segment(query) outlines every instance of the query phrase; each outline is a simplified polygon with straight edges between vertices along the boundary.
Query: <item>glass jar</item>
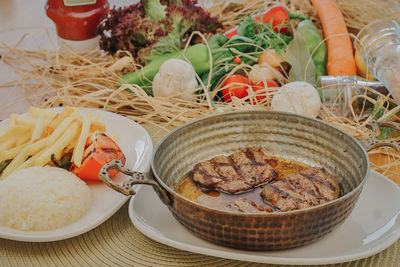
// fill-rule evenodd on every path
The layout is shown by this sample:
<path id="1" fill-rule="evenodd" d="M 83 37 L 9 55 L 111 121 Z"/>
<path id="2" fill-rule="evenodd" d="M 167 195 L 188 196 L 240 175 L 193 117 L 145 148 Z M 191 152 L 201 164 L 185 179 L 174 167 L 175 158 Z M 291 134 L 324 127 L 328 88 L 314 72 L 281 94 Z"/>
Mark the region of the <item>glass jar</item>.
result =
<path id="1" fill-rule="evenodd" d="M 369 70 L 378 80 L 382 82 L 391 93 L 397 104 L 400 104 L 400 29 L 399 20 L 389 19 L 383 19 L 372 22 L 366 26 L 358 33 L 355 45 L 359 52 L 361 57 L 366 64 Z"/>

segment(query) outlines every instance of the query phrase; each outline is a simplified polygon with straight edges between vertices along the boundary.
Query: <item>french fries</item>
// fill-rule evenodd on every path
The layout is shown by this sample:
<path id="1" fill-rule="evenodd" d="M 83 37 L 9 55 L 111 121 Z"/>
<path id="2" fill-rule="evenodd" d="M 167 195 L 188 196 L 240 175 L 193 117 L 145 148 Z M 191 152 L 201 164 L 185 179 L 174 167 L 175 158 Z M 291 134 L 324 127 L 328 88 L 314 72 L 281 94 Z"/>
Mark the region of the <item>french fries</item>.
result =
<path id="1" fill-rule="evenodd" d="M 47 125 L 43 134 L 44 134 L 44 136 L 50 135 L 62 122 L 74 112 L 74 109 L 70 107 L 65 107 L 61 112 L 54 117 L 53 116 L 53 120 Z"/>
<path id="2" fill-rule="evenodd" d="M 17 154 L 10 163 L 4 170 L 1 178 L 3 179 L 13 172 L 29 158 L 27 157 L 34 155 L 38 153 L 44 148 L 46 147 L 47 139 L 48 138 L 44 138 L 34 143 L 28 145 Z"/>
<path id="3" fill-rule="evenodd" d="M 80 167 L 81 165 L 83 155 L 86 142 L 87 138 L 89 135 L 90 126 L 91 122 L 91 118 L 89 116 L 85 116 L 83 120 L 82 127 L 81 131 L 72 155 L 72 161 L 76 166 Z"/>
<path id="4" fill-rule="evenodd" d="M 71 125 L 63 134 L 59 139 L 50 146 L 46 146 L 48 147 L 43 151 L 35 158 L 34 163 L 35 166 L 43 166 L 47 164 L 47 163 L 51 161 L 51 155 L 59 153 L 59 151 L 63 151 L 64 148 L 68 146 L 68 145 L 73 139 L 76 135 L 80 128 L 80 122 L 76 121 L 74 121 Z"/>
<path id="5" fill-rule="evenodd" d="M 106 129 L 104 124 L 98 121 L 99 117 L 92 114 L 81 115 L 78 109 L 70 107 L 66 107 L 59 113 L 50 110 L 32 107 L 28 111 L 28 115 L 24 116 L 13 114 L 10 117 L 8 128 L 0 132 L 0 163 L 4 163 L 11 160 L 0 175 L 0 181 L 15 171 L 32 166 L 42 166 L 52 164 L 51 156 L 54 154 L 55 159 L 59 160 L 67 153 L 73 152 L 71 161 L 76 165 L 80 167 L 87 139 L 94 131 L 105 131 Z"/>
<path id="6" fill-rule="evenodd" d="M 28 109 L 28 113 L 33 117 L 39 118 L 40 117 L 44 117 L 50 120 L 57 116 L 57 113 L 54 112 L 50 110 L 38 108 L 39 107 L 33 107 L 33 106 Z"/>
<path id="7" fill-rule="evenodd" d="M 13 125 L 15 126 L 11 126 L 4 131 L 4 133 L 0 134 L 0 143 L 7 141 L 8 139 L 12 139 L 15 137 L 25 133 L 26 132 L 31 131 L 31 129 L 23 126 L 17 125 Z"/>

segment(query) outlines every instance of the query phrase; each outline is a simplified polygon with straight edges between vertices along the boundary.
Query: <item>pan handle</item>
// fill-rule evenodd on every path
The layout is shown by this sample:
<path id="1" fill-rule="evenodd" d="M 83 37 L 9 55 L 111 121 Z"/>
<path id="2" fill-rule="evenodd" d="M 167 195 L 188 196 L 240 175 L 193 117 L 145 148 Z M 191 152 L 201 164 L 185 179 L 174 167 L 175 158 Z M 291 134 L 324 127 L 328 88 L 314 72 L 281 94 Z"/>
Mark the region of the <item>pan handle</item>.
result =
<path id="1" fill-rule="evenodd" d="M 112 161 L 104 165 L 101 170 L 99 174 L 99 179 L 108 186 L 118 192 L 128 196 L 131 195 L 135 195 L 136 191 L 132 187 L 133 185 L 138 184 L 144 184 L 151 185 L 163 203 L 167 205 L 171 205 L 171 199 L 167 191 L 163 188 L 155 181 L 150 179 L 152 178 L 152 173 L 146 174 L 139 172 L 130 170 L 124 166 L 120 160 L 112 160 Z M 109 175 L 108 170 L 115 169 L 131 177 L 124 181 L 122 186 L 114 182 Z"/>

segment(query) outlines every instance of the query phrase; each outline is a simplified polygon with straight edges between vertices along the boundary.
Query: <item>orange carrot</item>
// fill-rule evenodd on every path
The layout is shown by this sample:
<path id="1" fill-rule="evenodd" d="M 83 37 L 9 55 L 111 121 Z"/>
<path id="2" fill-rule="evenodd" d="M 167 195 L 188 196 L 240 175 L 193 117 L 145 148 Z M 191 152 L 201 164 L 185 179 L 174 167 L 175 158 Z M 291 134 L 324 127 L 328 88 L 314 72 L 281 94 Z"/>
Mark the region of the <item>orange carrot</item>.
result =
<path id="1" fill-rule="evenodd" d="M 356 64 L 354 58 L 352 45 L 344 18 L 335 0 L 311 0 L 312 4 L 315 8 L 320 19 L 326 40 L 328 56 L 327 63 L 327 71 L 328 75 L 346 75 L 353 76 L 357 74 Z"/>

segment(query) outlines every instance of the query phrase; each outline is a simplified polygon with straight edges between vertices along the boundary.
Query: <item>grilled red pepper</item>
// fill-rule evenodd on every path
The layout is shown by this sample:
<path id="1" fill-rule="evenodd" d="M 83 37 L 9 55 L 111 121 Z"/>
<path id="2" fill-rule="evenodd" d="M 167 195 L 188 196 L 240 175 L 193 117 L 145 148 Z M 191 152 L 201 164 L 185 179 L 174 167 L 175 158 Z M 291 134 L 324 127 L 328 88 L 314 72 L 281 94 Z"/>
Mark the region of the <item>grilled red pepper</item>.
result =
<path id="1" fill-rule="evenodd" d="M 302 15 L 298 14 L 294 14 L 288 11 L 284 6 L 280 5 L 275 5 L 264 12 L 260 15 L 253 16 L 254 19 L 261 21 L 265 23 L 271 24 L 272 28 L 277 32 L 283 33 L 287 31 L 290 19 L 303 19 L 301 20 L 307 19 L 307 16 Z M 225 32 L 225 35 L 230 38 L 237 34 L 238 26 L 237 26 Z"/>
<path id="2" fill-rule="evenodd" d="M 122 151 L 116 143 L 109 137 L 104 133 L 96 132 L 88 137 L 85 148 L 82 161 L 81 166 L 77 166 L 73 163 L 71 164 L 70 171 L 79 177 L 84 180 L 99 180 L 98 175 L 102 167 L 107 163 L 114 159 L 121 160 L 124 165 L 126 160 Z M 116 170 L 110 170 L 109 173 L 111 177 L 119 172 Z"/>

